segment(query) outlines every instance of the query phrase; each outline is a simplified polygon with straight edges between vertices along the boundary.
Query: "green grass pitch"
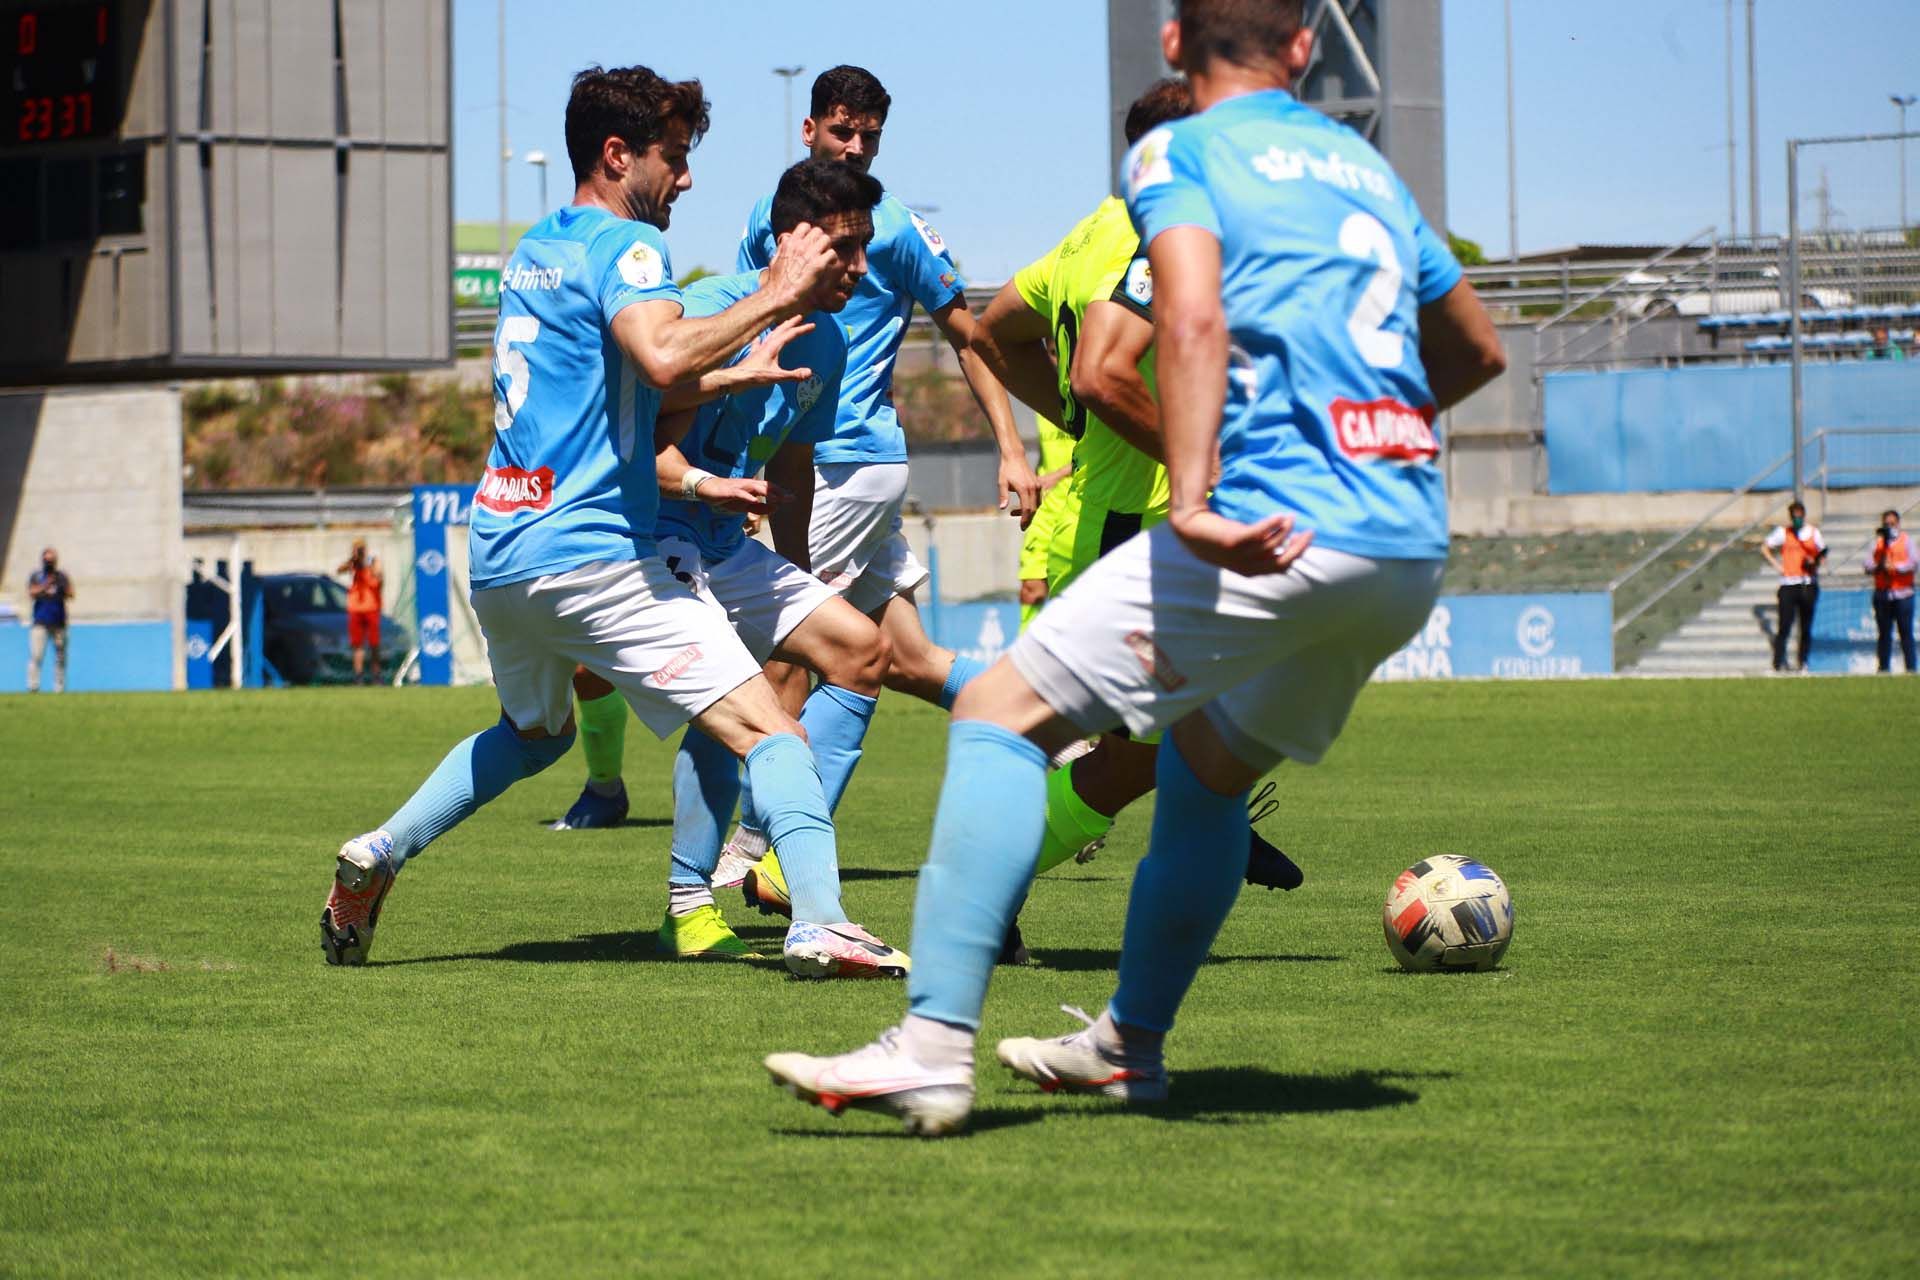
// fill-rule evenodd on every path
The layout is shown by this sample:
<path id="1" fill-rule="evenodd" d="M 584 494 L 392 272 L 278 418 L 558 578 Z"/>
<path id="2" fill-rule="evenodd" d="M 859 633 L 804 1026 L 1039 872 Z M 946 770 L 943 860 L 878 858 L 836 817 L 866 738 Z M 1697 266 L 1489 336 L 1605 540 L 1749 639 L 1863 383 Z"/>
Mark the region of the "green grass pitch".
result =
<path id="1" fill-rule="evenodd" d="M 1282 810 L 1263 827 L 1308 870 L 1302 890 L 1242 897 L 1169 1045 L 1176 1100 L 1156 1114 L 1046 1098 L 983 1060 L 973 1132 L 941 1143 L 906 1139 L 884 1118 L 805 1109 L 769 1086 L 758 1059 L 772 1049 L 840 1050 L 866 1041 L 904 1007 L 899 984 L 801 984 L 772 969 L 658 962 L 651 941 L 664 906 L 669 750 L 633 728 L 626 758 L 637 823 L 617 832 L 549 834 L 581 781 L 578 755 L 519 787 L 416 860 L 389 899 L 370 968 L 325 968 L 315 927 L 338 842 L 383 820 L 456 738 L 492 719 L 488 691 L 342 691 L 5 699 L 0 727 L 0 1274 L 148 1274 L 858 1276 L 1913 1275 L 1920 1188 L 1920 960 L 1911 919 L 1920 826 L 1912 763 L 1920 681 L 1895 678 L 1392 686 L 1371 689 L 1325 764 L 1280 771 Z M 1038 962 L 996 976 L 985 1037 L 1070 1030 L 1060 1003 L 1096 1010 L 1109 992 L 1129 879 L 1148 829 L 1143 805 L 1097 861 L 1043 879 L 1023 918 Z M 907 944 L 914 882 L 941 776 L 942 717 L 889 695 L 840 819 L 849 910 L 885 938 Z M 1503 967 L 1493 974 L 1410 976 L 1392 969 L 1378 919 L 1393 874 L 1426 853 L 1479 855 L 1512 885 L 1518 930 Z M 775 950 L 779 933 L 724 895 L 748 939 Z"/>

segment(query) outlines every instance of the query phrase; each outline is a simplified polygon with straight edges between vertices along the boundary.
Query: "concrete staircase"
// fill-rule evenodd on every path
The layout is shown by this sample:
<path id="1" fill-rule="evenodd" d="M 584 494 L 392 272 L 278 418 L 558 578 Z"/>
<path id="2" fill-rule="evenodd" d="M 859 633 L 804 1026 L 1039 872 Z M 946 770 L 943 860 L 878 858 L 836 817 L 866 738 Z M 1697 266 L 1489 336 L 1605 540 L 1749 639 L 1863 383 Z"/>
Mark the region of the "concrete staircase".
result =
<path id="1" fill-rule="evenodd" d="M 1772 644 L 1777 618 L 1778 575 L 1756 558 L 1756 570 L 1642 656 L 1639 662 L 1627 670 L 1631 674 L 1666 676 L 1766 675 L 1771 669 Z M 1856 563 L 1877 522 L 1873 517 L 1837 516 L 1819 527 L 1830 550 L 1822 579 L 1830 584 L 1857 587 L 1864 581 Z M 1728 555 L 1749 554 L 1735 548 Z"/>

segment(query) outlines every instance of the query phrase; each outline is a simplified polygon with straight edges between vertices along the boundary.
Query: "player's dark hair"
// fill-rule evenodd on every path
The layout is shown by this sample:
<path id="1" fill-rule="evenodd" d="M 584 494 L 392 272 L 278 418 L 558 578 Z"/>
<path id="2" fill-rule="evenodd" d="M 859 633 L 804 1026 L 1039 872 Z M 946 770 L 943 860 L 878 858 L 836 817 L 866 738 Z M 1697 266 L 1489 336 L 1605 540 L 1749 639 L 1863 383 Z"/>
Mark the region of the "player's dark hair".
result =
<path id="1" fill-rule="evenodd" d="M 1131 146 L 1152 129 L 1193 114 L 1194 104 L 1190 83 L 1182 77 L 1166 77 L 1157 81 L 1130 105 L 1124 124 L 1125 141 Z"/>
<path id="2" fill-rule="evenodd" d="M 885 195 L 883 185 L 869 174 L 844 163 L 811 158 L 793 165 L 782 174 L 772 200 L 771 225 L 776 236 L 787 233 L 803 221 L 818 225 L 826 218 L 836 214 L 871 211 Z"/>
<path id="3" fill-rule="evenodd" d="M 1304 22 L 1304 0 L 1178 0 L 1177 11 L 1183 63 L 1189 71 L 1204 68 L 1209 61 L 1218 60 L 1244 66 L 1271 63 L 1296 36 Z"/>
<path id="4" fill-rule="evenodd" d="M 1806 513 L 1806 507 L 1802 502 L 1795 500 L 1790 503 L 1787 509 L 1790 515 L 1797 511 L 1803 515 Z"/>
<path id="5" fill-rule="evenodd" d="M 810 114 L 815 121 L 824 121 L 837 105 L 853 116 L 875 115 L 884 123 L 890 109 L 891 99 L 878 78 L 864 68 L 842 64 L 821 73 L 812 84 Z"/>
<path id="6" fill-rule="evenodd" d="M 663 138 L 670 123 L 677 121 L 688 125 L 691 143 L 697 144 L 710 125 L 710 105 L 698 80 L 668 81 L 643 65 L 609 69 L 593 66 L 579 72 L 573 79 L 565 117 L 566 146 L 576 183 L 588 181 L 597 166 L 606 138 L 619 136 L 634 150 L 643 151 Z"/>

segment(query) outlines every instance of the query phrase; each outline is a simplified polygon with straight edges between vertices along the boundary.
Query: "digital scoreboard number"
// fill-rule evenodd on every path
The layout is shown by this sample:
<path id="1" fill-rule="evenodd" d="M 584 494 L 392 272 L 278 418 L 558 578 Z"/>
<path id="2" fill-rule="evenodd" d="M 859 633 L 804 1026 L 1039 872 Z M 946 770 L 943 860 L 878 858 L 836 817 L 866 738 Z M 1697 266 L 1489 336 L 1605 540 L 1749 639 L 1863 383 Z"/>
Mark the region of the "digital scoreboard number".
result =
<path id="1" fill-rule="evenodd" d="M 0 32 L 5 36 L 0 51 L 0 76 L 7 88 L 6 143 L 23 146 L 112 136 L 119 120 L 119 6 L 101 3 L 57 5 L 0 6 Z"/>

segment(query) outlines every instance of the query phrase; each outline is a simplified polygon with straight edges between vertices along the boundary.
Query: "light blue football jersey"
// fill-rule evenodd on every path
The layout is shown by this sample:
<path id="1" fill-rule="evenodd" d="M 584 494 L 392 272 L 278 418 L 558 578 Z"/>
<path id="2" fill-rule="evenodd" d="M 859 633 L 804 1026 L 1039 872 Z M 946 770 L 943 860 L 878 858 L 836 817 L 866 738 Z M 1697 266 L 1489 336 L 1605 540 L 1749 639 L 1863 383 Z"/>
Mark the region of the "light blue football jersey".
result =
<path id="1" fill-rule="evenodd" d="M 1249 522 L 1285 510 L 1315 534 L 1317 545 L 1376 558 L 1437 559 L 1447 555 L 1447 517 L 1432 394 L 1419 355 L 1418 308 L 1448 293 L 1461 277 L 1460 268 L 1384 159 L 1356 133 L 1274 90 L 1227 99 L 1203 113 L 1150 132 L 1129 152 L 1124 169 L 1129 207 L 1145 246 L 1169 227 L 1199 226 L 1222 243 L 1224 308 L 1231 339 L 1227 396 L 1221 431 L 1222 475 L 1211 500 L 1215 511 Z"/>
<path id="2" fill-rule="evenodd" d="M 892 403 L 892 375 L 911 311 L 916 301 L 931 315 L 963 294 L 965 285 L 940 234 L 890 194 L 873 210 L 874 236 L 867 250 L 869 271 L 840 315 L 850 348 L 839 398 L 834 439 L 815 447 L 816 463 L 901 462 L 907 459 L 906 443 Z M 775 239 L 771 225 L 771 195 L 757 203 L 748 221 L 738 255 L 738 270 L 762 270 L 774 255 Z"/>
<path id="3" fill-rule="evenodd" d="M 658 498 L 652 446 L 661 393 L 646 384 L 612 339 L 611 320 L 629 304 L 654 300 L 680 301 L 664 241 L 656 228 L 594 207 L 570 206 L 543 219 L 523 236 L 502 274 L 494 363 L 495 436 L 473 505 L 469 532 L 471 586 L 478 591 L 602 561 L 632 560 L 653 553 Z"/>
<path id="4" fill-rule="evenodd" d="M 680 448 L 692 465 L 726 478 L 754 478 L 785 442 L 818 445 L 833 438 L 839 386 L 847 363 L 848 341 L 835 315 L 818 311 L 807 316 L 814 330 L 789 342 L 780 353 L 782 367 L 811 370 L 804 380 L 754 388 L 717 399 L 700 406 Z M 661 501 L 657 528 L 660 537 L 682 537 L 696 546 L 708 564 L 723 560 L 737 551 L 744 540 L 744 514 L 722 512 L 702 502 L 666 498 Z M 692 318 L 717 314 L 759 288 L 758 270 L 729 276 L 706 277 L 687 287 L 684 297 L 685 313 Z M 749 344 L 728 363 L 736 363 L 752 350 Z"/>

